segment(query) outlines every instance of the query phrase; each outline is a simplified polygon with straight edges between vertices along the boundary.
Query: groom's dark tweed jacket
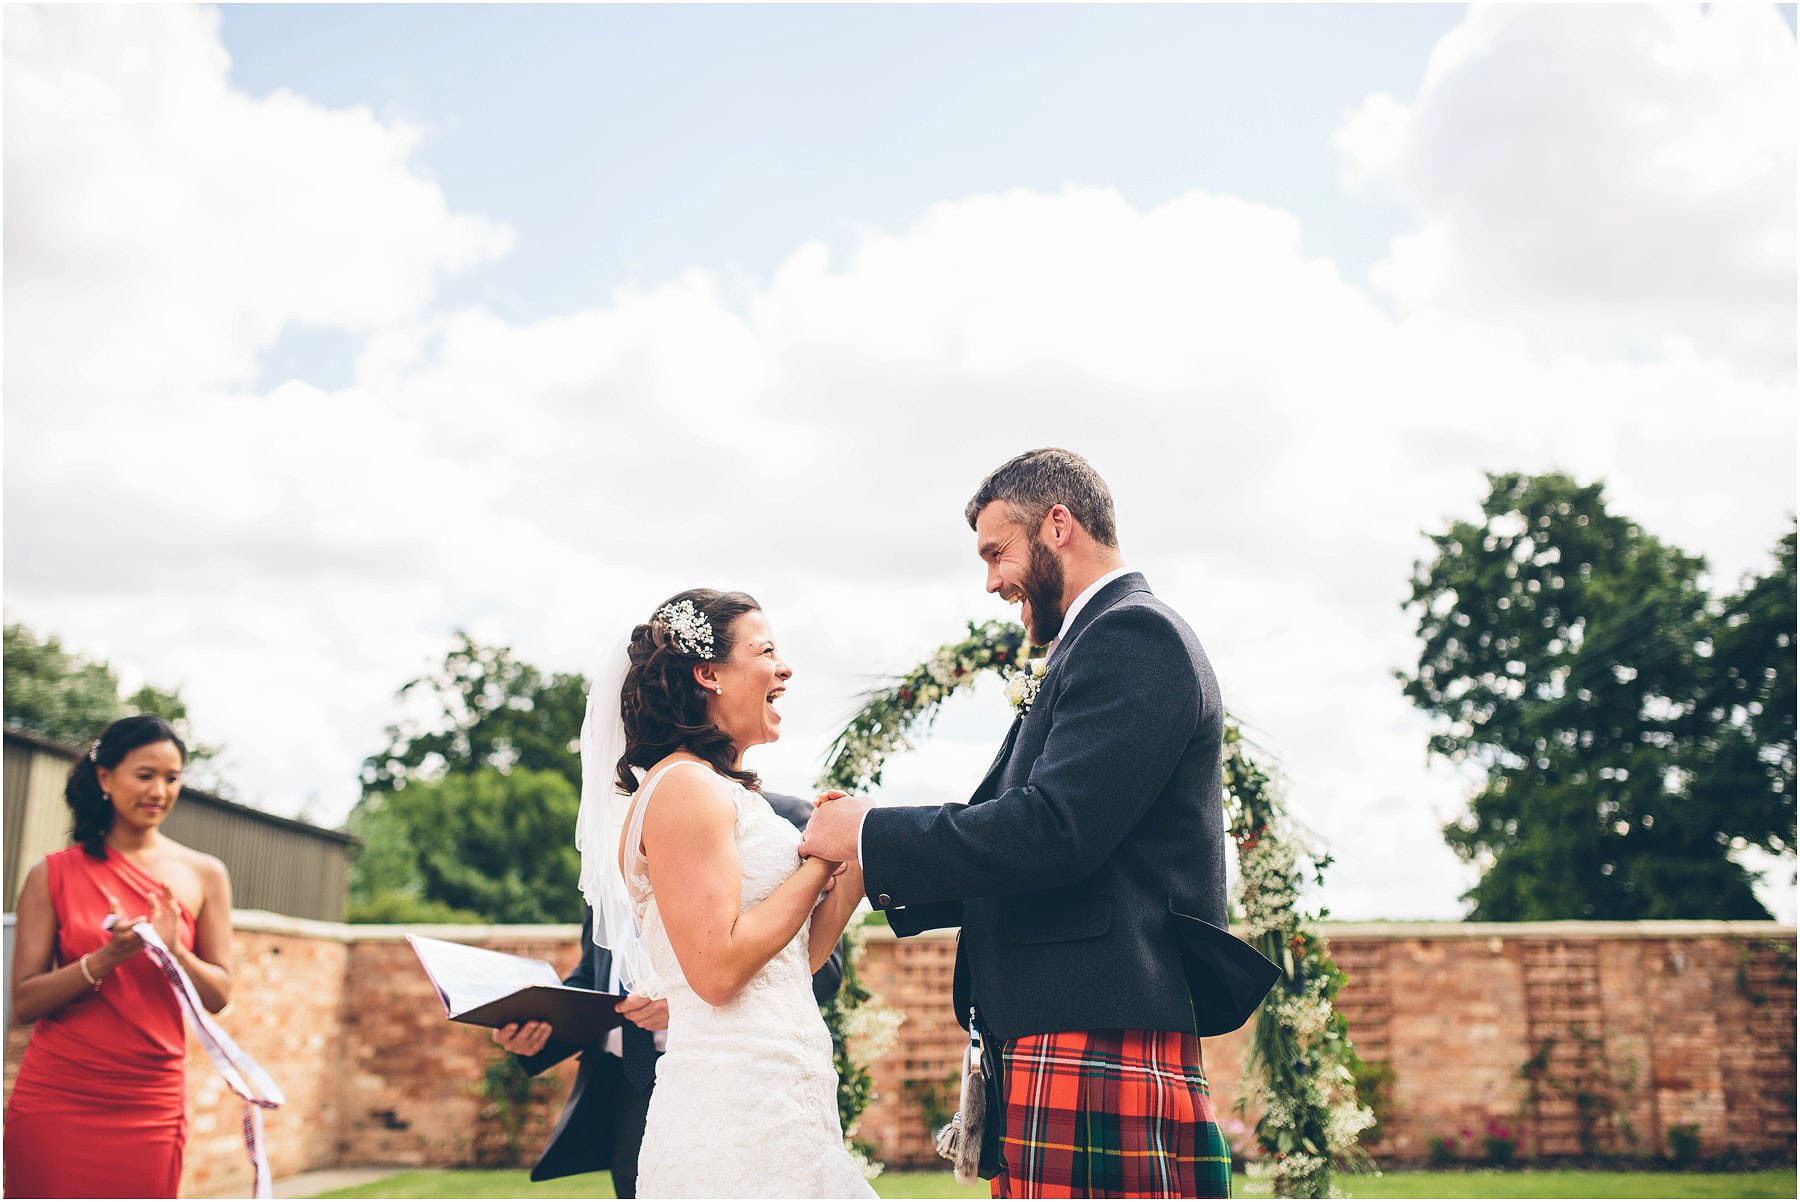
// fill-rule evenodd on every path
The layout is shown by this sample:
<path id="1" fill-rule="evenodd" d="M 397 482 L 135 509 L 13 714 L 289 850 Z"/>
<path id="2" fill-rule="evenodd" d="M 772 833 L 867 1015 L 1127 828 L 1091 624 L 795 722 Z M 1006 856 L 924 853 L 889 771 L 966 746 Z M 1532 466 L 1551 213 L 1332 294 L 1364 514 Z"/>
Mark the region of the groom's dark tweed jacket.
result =
<path id="1" fill-rule="evenodd" d="M 972 1001 L 991 1035 L 1002 1040 L 1046 1032 L 1118 1028 L 1194 1032 L 1195 1014 L 1183 965 L 1179 912 L 1221 929 L 1226 925 L 1225 830 L 1221 799 L 1222 701 L 1210 664 L 1189 625 L 1150 592 L 1142 574 L 1128 572 L 1092 596 L 1058 646 L 1029 714 L 1015 722 L 997 759 L 967 805 L 877 808 L 864 819 L 862 854 L 868 894 L 900 936 L 961 922 L 954 992 L 959 1021 L 966 1025 Z"/>

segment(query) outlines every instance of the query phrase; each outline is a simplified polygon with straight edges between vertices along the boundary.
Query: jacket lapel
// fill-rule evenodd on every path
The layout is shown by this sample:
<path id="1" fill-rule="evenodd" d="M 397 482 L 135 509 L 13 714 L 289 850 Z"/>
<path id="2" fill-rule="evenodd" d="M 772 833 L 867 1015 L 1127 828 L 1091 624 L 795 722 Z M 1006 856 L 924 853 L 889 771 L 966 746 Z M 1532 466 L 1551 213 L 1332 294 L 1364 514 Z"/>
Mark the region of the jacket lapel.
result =
<path id="1" fill-rule="evenodd" d="M 1150 591 L 1143 573 L 1133 571 L 1117 578 L 1093 595 L 1077 616 L 1071 627 L 1062 637 L 1051 667 L 1059 666 L 1072 649 L 1072 645 L 1087 626 L 1101 614 L 1132 593 Z"/>
<path id="2" fill-rule="evenodd" d="M 1110 583 L 1089 599 L 1068 631 L 1062 636 L 1051 672 L 1067 657 L 1080 633 L 1100 614 L 1131 593 L 1149 591 L 1145 577 L 1139 572 L 1129 572 Z M 993 797 L 991 790 L 1010 756 L 1025 718 L 1022 712 L 1015 719 L 997 755 L 970 799 L 970 805 Z"/>

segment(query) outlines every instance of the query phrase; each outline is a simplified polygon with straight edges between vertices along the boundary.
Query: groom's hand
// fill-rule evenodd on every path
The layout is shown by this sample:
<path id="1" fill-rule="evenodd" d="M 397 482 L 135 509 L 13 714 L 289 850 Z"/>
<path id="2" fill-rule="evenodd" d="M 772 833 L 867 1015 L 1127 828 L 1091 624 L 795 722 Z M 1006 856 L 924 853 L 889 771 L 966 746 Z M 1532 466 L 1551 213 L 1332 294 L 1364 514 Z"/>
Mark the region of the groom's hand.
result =
<path id="1" fill-rule="evenodd" d="M 865 798 L 849 796 L 836 796 L 820 800 L 803 835 L 799 849 L 801 855 L 843 863 L 856 861 L 861 821 L 873 804 Z"/>

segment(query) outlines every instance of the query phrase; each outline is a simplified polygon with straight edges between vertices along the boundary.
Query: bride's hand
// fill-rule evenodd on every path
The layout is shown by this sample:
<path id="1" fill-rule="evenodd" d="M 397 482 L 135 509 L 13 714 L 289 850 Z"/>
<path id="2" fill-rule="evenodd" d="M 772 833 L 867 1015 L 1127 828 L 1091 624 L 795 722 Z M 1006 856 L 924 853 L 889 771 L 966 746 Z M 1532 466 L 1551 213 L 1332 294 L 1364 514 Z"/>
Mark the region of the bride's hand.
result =
<path id="1" fill-rule="evenodd" d="M 839 863 L 811 856 L 801 856 L 797 873 L 813 872 L 821 874 L 821 887 L 828 887 L 830 880 L 841 867 Z"/>

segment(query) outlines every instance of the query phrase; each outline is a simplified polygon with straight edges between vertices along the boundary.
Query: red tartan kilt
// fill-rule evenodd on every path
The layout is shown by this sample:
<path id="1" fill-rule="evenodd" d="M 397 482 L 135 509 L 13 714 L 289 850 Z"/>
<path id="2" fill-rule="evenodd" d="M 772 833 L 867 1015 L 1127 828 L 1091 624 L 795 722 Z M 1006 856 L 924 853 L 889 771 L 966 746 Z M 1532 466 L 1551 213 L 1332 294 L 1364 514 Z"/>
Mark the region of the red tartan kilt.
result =
<path id="1" fill-rule="evenodd" d="M 1102 1029 L 1033 1035 L 1010 1042 L 1002 1047 L 1004 1114 L 1001 1174 L 991 1183 L 994 1198 L 1145 1197 L 1230 1197 L 1230 1152 L 1218 1126 L 1202 1064 L 1200 1042 L 1192 1033 Z"/>

